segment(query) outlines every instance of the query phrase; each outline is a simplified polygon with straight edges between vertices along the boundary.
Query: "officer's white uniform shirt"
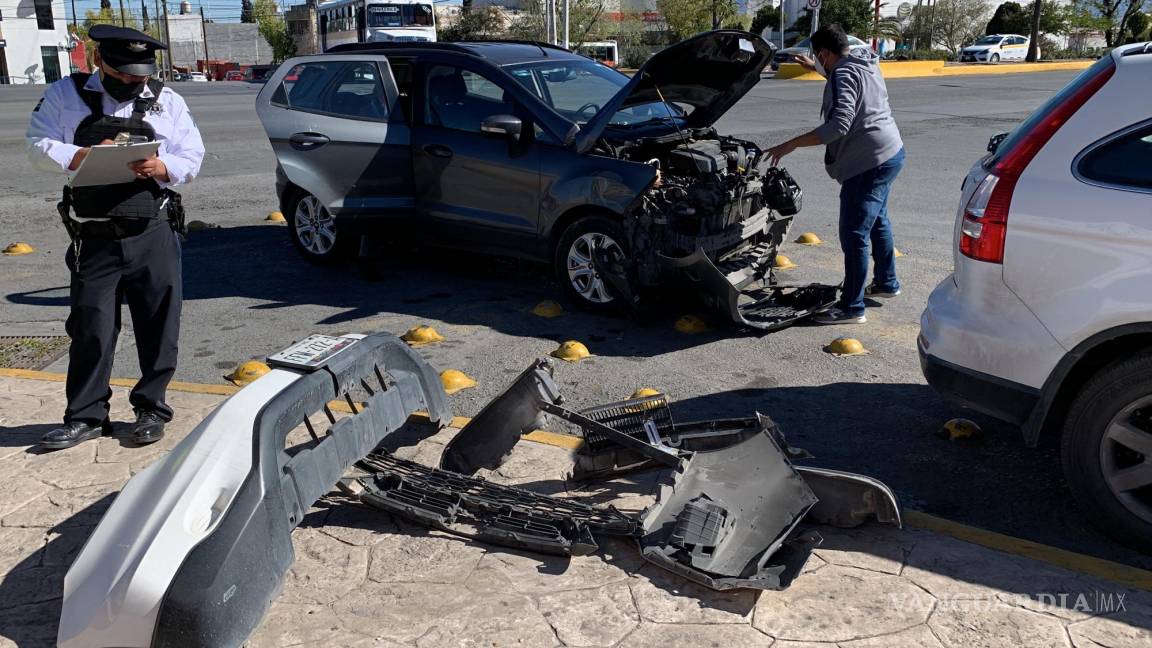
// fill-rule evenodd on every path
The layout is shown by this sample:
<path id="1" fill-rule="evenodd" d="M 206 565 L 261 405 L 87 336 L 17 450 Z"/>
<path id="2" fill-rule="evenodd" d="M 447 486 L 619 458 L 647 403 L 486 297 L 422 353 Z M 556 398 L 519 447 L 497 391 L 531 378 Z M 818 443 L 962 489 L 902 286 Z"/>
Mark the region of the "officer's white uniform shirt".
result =
<path id="1" fill-rule="evenodd" d="M 35 167 L 44 171 L 69 173 L 68 167 L 79 148 L 72 143 L 77 128 L 92 112 L 79 95 L 71 78 L 67 77 L 48 86 L 41 102 L 33 112 L 26 136 L 29 157 Z M 183 98 L 165 86 L 152 109 L 145 114 L 144 121 L 152 126 L 160 143 L 157 155 L 167 168 L 170 182 L 157 181 L 163 188 L 189 183 L 199 172 L 205 152 L 200 133 L 194 123 Z M 102 96 L 104 115 L 127 118 L 132 115 L 134 100 L 118 102 L 105 93 L 98 74 L 93 72 L 84 89 L 100 92 Z M 151 89 L 146 88 L 141 96 L 152 97 Z"/>

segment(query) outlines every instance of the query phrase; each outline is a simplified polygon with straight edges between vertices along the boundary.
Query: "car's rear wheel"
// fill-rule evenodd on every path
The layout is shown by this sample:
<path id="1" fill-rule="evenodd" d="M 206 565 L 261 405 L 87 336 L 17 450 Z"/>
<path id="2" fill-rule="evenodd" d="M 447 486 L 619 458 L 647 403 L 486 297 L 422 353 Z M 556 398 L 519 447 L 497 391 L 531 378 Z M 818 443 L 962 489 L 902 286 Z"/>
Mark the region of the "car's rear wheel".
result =
<path id="1" fill-rule="evenodd" d="M 994 64 L 998 64 L 1000 61 L 1000 55 L 997 53 L 995 53 L 991 55 L 990 59 L 990 63 Z"/>
<path id="2" fill-rule="evenodd" d="M 354 246 L 353 237 L 338 234 L 334 218 L 318 198 L 302 190 L 297 190 L 289 201 L 286 211 L 289 234 L 296 249 L 309 261 L 320 264 L 334 263 L 347 257 L 349 252 Z"/>
<path id="3" fill-rule="evenodd" d="M 1152 352 L 1144 352 L 1106 366 L 1087 382 L 1073 401 L 1066 420 L 1062 443 L 1062 458 L 1065 475 L 1073 495 L 1085 515 L 1097 526 L 1122 543 L 1146 552 L 1152 552 Z"/>
<path id="4" fill-rule="evenodd" d="M 594 310 L 609 310 L 618 306 L 619 300 L 608 278 L 602 275 L 593 260 L 595 255 L 601 253 L 617 260 L 627 259 L 628 250 L 623 229 L 618 222 L 603 216 L 586 216 L 572 223 L 561 235 L 555 254 L 555 273 L 567 297 L 581 306 Z"/>

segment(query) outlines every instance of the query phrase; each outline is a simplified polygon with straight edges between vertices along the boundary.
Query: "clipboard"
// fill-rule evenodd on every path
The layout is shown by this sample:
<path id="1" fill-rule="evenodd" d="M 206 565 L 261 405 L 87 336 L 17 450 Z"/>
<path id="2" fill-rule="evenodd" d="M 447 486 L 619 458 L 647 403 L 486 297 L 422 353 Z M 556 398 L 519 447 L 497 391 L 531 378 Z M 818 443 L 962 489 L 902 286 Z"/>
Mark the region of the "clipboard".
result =
<path id="1" fill-rule="evenodd" d="M 156 154 L 160 144 L 159 140 L 145 143 L 129 144 L 94 145 L 69 180 L 69 186 L 77 187 L 118 184 L 132 182 L 138 178 L 128 167 L 129 163 L 149 158 Z"/>

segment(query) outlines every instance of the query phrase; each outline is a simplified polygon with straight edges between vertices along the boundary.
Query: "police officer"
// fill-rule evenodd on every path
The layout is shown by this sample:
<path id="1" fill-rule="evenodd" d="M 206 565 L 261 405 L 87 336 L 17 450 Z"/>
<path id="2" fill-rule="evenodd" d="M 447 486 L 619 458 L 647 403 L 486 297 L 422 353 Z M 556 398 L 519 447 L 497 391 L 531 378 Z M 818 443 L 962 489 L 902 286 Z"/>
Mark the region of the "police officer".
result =
<path id="1" fill-rule="evenodd" d="M 74 74 L 51 85 L 33 112 L 26 138 L 31 160 L 38 169 L 67 173 L 77 170 L 94 145 L 159 140 L 158 155 L 128 164 L 133 179 L 116 184 L 65 189 L 60 211 L 73 242 L 65 258 L 71 274 L 71 310 L 65 327 L 71 339 L 64 425 L 45 434 L 40 446 L 48 449 L 68 448 L 111 431 L 109 419 L 110 380 L 115 348 L 121 325 L 121 302 L 127 301 L 134 328 L 142 377 L 129 395 L 136 417 L 131 436 L 138 445 L 159 441 L 174 412 L 165 402 L 166 388 L 175 371 L 182 296 L 180 242 L 169 221 L 179 209 L 179 196 L 169 188 L 191 181 L 198 174 L 204 154 L 202 139 L 181 96 L 149 76 L 156 72 L 155 51 L 166 46 L 138 30 L 108 25 L 94 25 L 88 35 L 98 45 L 93 54 L 95 74 Z"/>

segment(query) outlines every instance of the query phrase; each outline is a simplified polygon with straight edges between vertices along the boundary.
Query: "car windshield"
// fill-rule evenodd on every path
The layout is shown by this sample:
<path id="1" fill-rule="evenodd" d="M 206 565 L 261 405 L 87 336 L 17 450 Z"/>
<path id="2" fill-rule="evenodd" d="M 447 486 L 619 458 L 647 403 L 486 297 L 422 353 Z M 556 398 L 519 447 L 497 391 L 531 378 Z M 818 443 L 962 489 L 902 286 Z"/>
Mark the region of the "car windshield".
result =
<path id="1" fill-rule="evenodd" d="M 369 27 L 392 27 L 429 26 L 433 25 L 432 16 L 433 11 L 431 4 L 367 4 L 368 17 L 367 22 Z"/>
<path id="2" fill-rule="evenodd" d="M 975 45 L 992 45 L 999 44 L 1003 37 L 995 36 L 986 36 L 976 41 Z"/>
<path id="3" fill-rule="evenodd" d="M 526 88 L 571 121 L 581 124 L 586 123 L 630 81 L 628 77 L 604 65 L 591 61 L 566 60 L 507 66 L 508 73 Z M 629 107 L 617 112 L 610 121 L 610 125 L 620 126 L 633 125 L 685 115 L 679 107 L 661 102 L 651 102 Z"/>

